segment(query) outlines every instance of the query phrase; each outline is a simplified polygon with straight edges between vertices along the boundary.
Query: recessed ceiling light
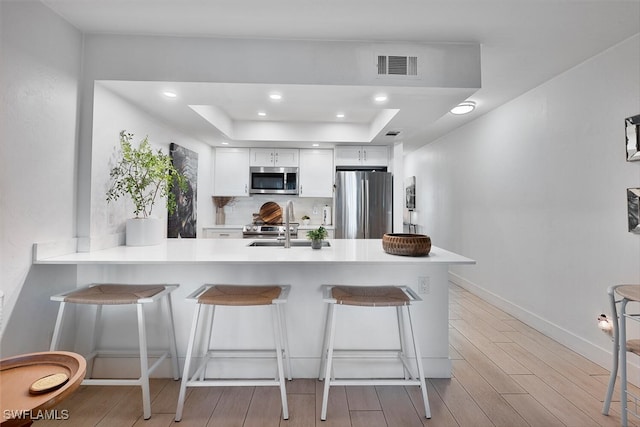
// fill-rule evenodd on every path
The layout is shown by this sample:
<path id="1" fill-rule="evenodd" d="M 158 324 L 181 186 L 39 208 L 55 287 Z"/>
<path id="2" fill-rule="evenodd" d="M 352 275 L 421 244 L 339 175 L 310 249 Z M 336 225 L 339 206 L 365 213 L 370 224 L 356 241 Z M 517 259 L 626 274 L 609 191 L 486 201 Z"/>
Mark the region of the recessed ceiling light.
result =
<path id="1" fill-rule="evenodd" d="M 278 93 L 273 93 L 269 95 L 269 98 L 272 100 L 280 100 L 282 99 L 282 95 Z"/>
<path id="2" fill-rule="evenodd" d="M 336 118 L 344 118 L 345 116 L 345 114 L 341 113 L 337 113 L 336 116 Z"/>
<path id="3" fill-rule="evenodd" d="M 465 101 L 452 108 L 450 111 L 452 114 L 459 115 L 467 114 L 471 112 L 475 109 L 476 105 L 476 103 L 472 101 Z"/>
<path id="4" fill-rule="evenodd" d="M 377 102 L 383 102 L 387 100 L 388 99 L 387 95 L 381 94 L 380 95 L 376 95 L 374 99 Z"/>
<path id="5" fill-rule="evenodd" d="M 260 111 L 256 114 L 258 114 L 258 116 L 265 117 L 267 115 L 266 112 Z"/>
<path id="6" fill-rule="evenodd" d="M 169 98 L 176 98 L 177 96 L 178 95 L 174 92 L 169 91 L 165 91 L 164 90 L 163 95 Z"/>
<path id="7" fill-rule="evenodd" d="M 312 146 L 315 147 L 319 147 L 319 144 L 317 143 L 313 143 Z"/>
<path id="8" fill-rule="evenodd" d="M 222 142 L 221 145 L 229 145 L 229 143 L 227 142 Z"/>

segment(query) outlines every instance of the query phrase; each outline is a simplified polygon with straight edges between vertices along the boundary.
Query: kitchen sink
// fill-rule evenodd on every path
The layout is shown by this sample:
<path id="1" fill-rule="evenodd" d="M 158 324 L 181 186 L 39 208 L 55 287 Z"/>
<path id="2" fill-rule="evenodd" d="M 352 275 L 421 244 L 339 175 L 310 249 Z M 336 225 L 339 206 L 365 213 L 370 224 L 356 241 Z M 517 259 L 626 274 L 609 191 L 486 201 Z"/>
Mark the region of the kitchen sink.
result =
<path id="1" fill-rule="evenodd" d="M 257 240 L 252 242 L 247 246 L 251 247 L 284 247 L 285 242 L 282 240 Z M 309 240 L 291 240 L 291 247 L 310 247 L 312 242 Z M 330 243 L 327 241 L 322 241 L 322 247 L 331 247 Z"/>

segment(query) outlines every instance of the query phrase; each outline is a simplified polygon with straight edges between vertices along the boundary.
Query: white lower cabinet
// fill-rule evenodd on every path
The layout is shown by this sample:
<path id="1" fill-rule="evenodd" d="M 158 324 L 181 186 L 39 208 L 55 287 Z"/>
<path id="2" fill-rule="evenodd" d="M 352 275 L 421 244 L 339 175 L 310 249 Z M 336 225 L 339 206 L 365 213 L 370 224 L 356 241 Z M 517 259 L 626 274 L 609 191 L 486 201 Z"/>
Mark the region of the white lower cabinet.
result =
<path id="1" fill-rule="evenodd" d="M 242 238 L 243 236 L 242 231 L 242 227 L 235 228 L 225 227 L 203 227 L 203 238 Z"/>

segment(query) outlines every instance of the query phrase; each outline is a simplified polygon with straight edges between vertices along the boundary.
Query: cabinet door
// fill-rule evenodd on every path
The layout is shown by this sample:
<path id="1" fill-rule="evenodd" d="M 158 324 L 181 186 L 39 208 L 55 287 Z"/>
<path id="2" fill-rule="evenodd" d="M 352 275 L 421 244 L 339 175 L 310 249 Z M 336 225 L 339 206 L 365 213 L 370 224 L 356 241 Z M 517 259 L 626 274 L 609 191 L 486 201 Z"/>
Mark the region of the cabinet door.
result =
<path id="1" fill-rule="evenodd" d="M 326 150 L 300 149 L 299 186 L 299 197 L 333 197 L 333 183 L 334 179 L 333 156 L 332 150 Z"/>
<path id="2" fill-rule="evenodd" d="M 215 152 L 214 169 L 214 196 L 249 196 L 249 161 L 250 153 L 248 148 L 216 148 Z"/>
<path id="3" fill-rule="evenodd" d="M 362 149 L 362 165 L 373 166 L 388 166 L 388 147 L 384 146 L 363 146 Z"/>
<path id="4" fill-rule="evenodd" d="M 361 164 L 362 148 L 361 146 L 341 146 L 335 148 L 335 162 L 336 166 L 356 166 Z"/>
<path id="5" fill-rule="evenodd" d="M 250 166 L 274 166 L 275 158 L 274 154 L 274 150 L 270 148 L 251 148 L 250 151 Z"/>
<path id="6" fill-rule="evenodd" d="M 298 157 L 299 153 L 299 149 L 275 149 L 274 152 L 274 166 L 285 167 L 299 167 L 299 159 Z"/>
<path id="7" fill-rule="evenodd" d="M 242 229 L 230 228 L 203 228 L 204 238 L 241 238 L 243 237 L 242 233 Z"/>

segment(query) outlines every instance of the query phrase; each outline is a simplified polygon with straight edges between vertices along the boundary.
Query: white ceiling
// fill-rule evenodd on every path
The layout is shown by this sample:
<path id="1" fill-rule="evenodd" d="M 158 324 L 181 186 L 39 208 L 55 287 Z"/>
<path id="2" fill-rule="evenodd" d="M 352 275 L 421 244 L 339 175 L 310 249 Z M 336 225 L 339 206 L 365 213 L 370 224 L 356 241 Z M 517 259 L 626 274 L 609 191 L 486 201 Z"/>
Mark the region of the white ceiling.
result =
<path id="1" fill-rule="evenodd" d="M 463 42 L 480 43 L 482 50 L 482 88 L 474 93 L 460 92 L 443 96 L 427 89 L 411 89 L 411 93 L 398 93 L 396 105 L 383 107 L 400 109 L 389 125 L 404 130 L 396 139 L 405 142 L 405 150 L 410 151 L 499 106 L 598 53 L 640 32 L 640 0 L 621 1 L 617 0 L 358 0 L 225 0 L 221 1 L 189 0 L 41 0 L 82 32 L 103 33 L 249 38 L 407 42 Z M 337 125 L 362 124 L 378 114 L 380 108 L 362 102 L 362 88 L 293 86 L 287 89 L 287 101 L 271 109 L 270 116 L 259 120 L 275 121 L 278 125 L 313 120 L 325 123 L 335 121 L 336 104 L 348 115 Z M 169 119 L 205 141 L 216 145 L 226 136 L 192 111 L 187 105 L 206 105 L 201 84 L 174 83 L 174 89 L 182 94 L 174 102 Z M 264 103 L 265 89 L 259 85 L 243 85 L 243 91 L 218 84 L 208 87 L 227 101 L 218 107 L 234 120 L 252 120 L 259 103 Z M 122 82 L 123 87 L 113 84 L 112 89 L 126 95 L 156 115 L 168 115 L 170 110 L 157 101 L 158 82 L 142 84 Z M 468 97 L 478 104 L 476 111 L 466 116 L 456 116 L 446 113 L 448 105 Z M 392 142 L 378 134 L 373 143 Z M 183 108 L 183 114 L 175 114 L 176 103 Z"/>

